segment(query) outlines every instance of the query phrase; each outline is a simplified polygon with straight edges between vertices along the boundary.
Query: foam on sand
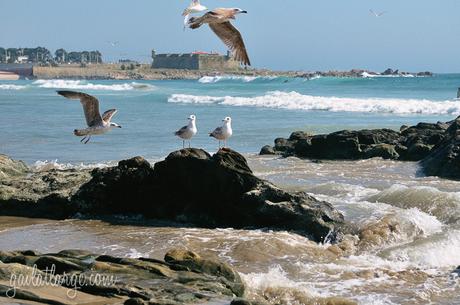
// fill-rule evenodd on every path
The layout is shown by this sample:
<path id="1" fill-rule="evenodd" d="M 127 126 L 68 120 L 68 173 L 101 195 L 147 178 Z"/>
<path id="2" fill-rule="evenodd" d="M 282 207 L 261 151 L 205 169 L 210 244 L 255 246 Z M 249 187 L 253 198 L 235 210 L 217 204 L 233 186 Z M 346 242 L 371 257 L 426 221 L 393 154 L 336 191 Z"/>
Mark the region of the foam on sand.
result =
<path id="1" fill-rule="evenodd" d="M 443 114 L 456 115 L 460 115 L 460 104 L 456 101 L 439 101 L 408 99 L 376 98 L 345 98 L 304 95 L 294 91 L 290 92 L 273 91 L 269 92 L 262 96 L 249 97 L 217 96 L 203 96 L 180 94 L 174 94 L 169 97 L 168 102 L 173 103 L 198 104 L 215 104 L 235 106 L 246 106 L 261 107 L 294 110 L 317 111 L 346 112 L 392 113 L 397 114 L 435 114 L 439 115 Z"/>
<path id="2" fill-rule="evenodd" d="M 33 84 L 41 88 L 66 89 L 92 90 L 118 91 L 143 90 L 152 90 L 156 88 L 150 84 L 138 83 L 134 82 L 130 83 L 124 83 L 107 85 L 103 84 L 95 84 L 80 80 L 36 80 Z"/>

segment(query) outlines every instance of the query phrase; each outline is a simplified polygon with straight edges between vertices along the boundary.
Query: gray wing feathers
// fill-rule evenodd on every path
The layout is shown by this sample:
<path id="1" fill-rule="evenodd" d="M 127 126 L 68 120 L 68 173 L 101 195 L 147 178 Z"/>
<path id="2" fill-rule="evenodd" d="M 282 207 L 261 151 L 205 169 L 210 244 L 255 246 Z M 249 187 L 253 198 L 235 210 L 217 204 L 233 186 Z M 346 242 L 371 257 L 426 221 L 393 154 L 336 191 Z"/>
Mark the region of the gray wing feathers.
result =
<path id="1" fill-rule="evenodd" d="M 228 21 L 223 23 L 210 23 L 209 25 L 212 30 L 222 41 L 233 53 L 235 59 L 245 65 L 251 65 L 241 33 Z"/>
<path id="2" fill-rule="evenodd" d="M 57 91 L 58 94 L 70 99 L 79 99 L 83 107 L 84 112 L 87 124 L 90 127 L 95 126 L 102 125 L 102 118 L 99 111 L 99 101 L 94 97 L 90 95 L 84 93 L 71 91 Z"/>

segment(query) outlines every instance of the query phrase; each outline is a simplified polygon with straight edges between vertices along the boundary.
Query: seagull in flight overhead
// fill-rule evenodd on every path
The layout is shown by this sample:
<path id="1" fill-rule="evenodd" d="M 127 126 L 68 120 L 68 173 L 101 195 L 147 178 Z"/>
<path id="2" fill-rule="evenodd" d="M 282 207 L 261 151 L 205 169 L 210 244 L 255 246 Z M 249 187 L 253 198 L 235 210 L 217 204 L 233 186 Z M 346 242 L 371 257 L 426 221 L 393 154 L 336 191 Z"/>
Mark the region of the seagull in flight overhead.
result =
<path id="1" fill-rule="evenodd" d="M 217 128 L 212 132 L 208 136 L 213 137 L 219 140 L 219 149 L 221 148 L 220 145 L 221 141 L 224 141 L 224 147 L 225 149 L 227 143 L 227 139 L 231 137 L 233 133 L 232 129 L 231 124 L 232 119 L 229 117 L 227 117 L 222 120 L 223 122 L 223 126 Z"/>
<path id="2" fill-rule="evenodd" d="M 196 135 L 197 131 L 196 122 L 196 116 L 194 115 L 190 115 L 188 119 L 189 121 L 188 125 L 185 126 L 175 132 L 175 135 L 179 137 L 183 140 L 183 148 L 185 148 L 185 140 L 189 140 L 189 149 L 191 145 L 191 138 Z"/>
<path id="3" fill-rule="evenodd" d="M 121 128 L 121 126 L 115 123 L 111 122 L 112 117 L 116 114 L 117 110 L 115 109 L 111 109 L 104 112 L 102 116 L 100 115 L 99 108 L 99 103 L 98 99 L 90 95 L 84 93 L 71 91 L 57 91 L 58 94 L 67 98 L 72 99 L 78 99 L 82 104 L 86 120 L 88 127 L 84 129 L 75 129 L 73 133 L 77 136 L 84 136 L 80 142 L 86 141 L 83 143 L 87 144 L 90 140 L 92 135 L 100 135 L 105 133 L 115 128 Z"/>
<path id="4" fill-rule="evenodd" d="M 384 15 L 385 14 L 387 13 L 385 11 L 383 12 L 378 13 L 374 11 L 371 9 L 369 10 L 371 14 L 378 18 Z"/>
<path id="5" fill-rule="evenodd" d="M 184 28 L 188 23 L 190 18 L 190 14 L 203 12 L 203 11 L 207 10 L 207 7 L 202 5 L 201 6 L 200 0 L 192 0 L 191 4 L 184 10 L 182 16 L 184 16 Z"/>
<path id="6" fill-rule="evenodd" d="M 107 42 L 113 46 L 111 47 L 114 47 L 118 45 L 119 43 L 119 41 L 109 41 Z"/>
<path id="7" fill-rule="evenodd" d="M 208 24 L 211 29 L 233 53 L 233 57 L 242 64 L 247 66 L 251 65 L 241 33 L 231 24 L 230 20 L 236 19 L 236 15 L 243 13 L 247 13 L 247 11 L 237 8 L 218 8 L 206 13 L 202 16 L 197 18 L 193 17 L 188 21 L 188 24 L 191 29 L 196 29 L 204 24 Z"/>

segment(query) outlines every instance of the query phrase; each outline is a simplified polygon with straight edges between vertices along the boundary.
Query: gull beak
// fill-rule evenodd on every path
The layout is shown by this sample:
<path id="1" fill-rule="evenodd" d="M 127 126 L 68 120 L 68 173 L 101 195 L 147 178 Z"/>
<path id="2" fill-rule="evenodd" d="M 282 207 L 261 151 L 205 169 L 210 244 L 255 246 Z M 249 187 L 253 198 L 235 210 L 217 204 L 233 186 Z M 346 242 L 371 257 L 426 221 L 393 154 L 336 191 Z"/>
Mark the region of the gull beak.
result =
<path id="1" fill-rule="evenodd" d="M 245 9 L 244 11 L 240 12 L 243 13 L 247 14 L 248 13 Z"/>
<path id="2" fill-rule="evenodd" d="M 122 126 L 118 126 L 118 128 L 122 128 Z"/>

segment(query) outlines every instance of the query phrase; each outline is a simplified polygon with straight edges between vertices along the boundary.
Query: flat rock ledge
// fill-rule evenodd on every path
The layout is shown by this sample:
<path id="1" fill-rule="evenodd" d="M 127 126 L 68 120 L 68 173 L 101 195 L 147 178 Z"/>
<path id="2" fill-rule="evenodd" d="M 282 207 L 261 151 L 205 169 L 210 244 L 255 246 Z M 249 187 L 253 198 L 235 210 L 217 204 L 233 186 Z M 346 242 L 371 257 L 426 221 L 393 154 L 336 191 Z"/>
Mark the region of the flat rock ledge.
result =
<path id="1" fill-rule="evenodd" d="M 332 160 L 355 160 L 379 157 L 386 159 L 406 161 L 419 161 L 423 172 L 427 175 L 460 180 L 460 116 L 456 120 L 444 123 L 420 123 L 414 126 L 402 126 L 399 131 L 387 129 L 362 130 L 356 131 L 344 130 L 328 134 L 312 135 L 301 131 L 293 132 L 288 139 L 282 138 L 277 138 L 273 147 L 268 145 L 263 147 L 260 152 L 261 155 L 281 155 L 286 157 L 293 156 L 302 158 Z"/>
<path id="2" fill-rule="evenodd" d="M 219 261 L 203 258 L 191 251 L 175 249 L 165 254 L 164 261 L 148 258 L 120 258 L 107 255 L 100 255 L 81 250 L 65 250 L 58 253 L 43 254 L 32 251 L 0 252 L 0 302 L 4 303 L 38 304 L 162 304 L 166 305 L 193 304 L 229 304 L 233 299 L 240 300 L 244 296 L 246 288 L 239 275 L 230 265 Z M 34 280 L 25 285 L 20 283 L 20 276 Z"/>
<path id="3" fill-rule="evenodd" d="M 156 163 L 153 168 L 142 156 L 119 162 L 118 166 L 90 170 L 54 170 L 37 173 L 25 173 L 0 179 L 0 215 L 61 219 L 71 218 L 78 213 L 93 218 L 110 215 L 141 215 L 149 219 L 161 219 L 207 228 L 227 227 L 238 228 L 261 228 L 275 230 L 289 230 L 306 236 L 317 242 L 337 240 L 345 228 L 343 215 L 330 204 L 319 200 L 303 192 L 289 192 L 255 176 L 242 155 L 230 149 L 222 149 L 212 156 L 203 150 L 191 148 L 173 152 L 163 161 Z"/>

